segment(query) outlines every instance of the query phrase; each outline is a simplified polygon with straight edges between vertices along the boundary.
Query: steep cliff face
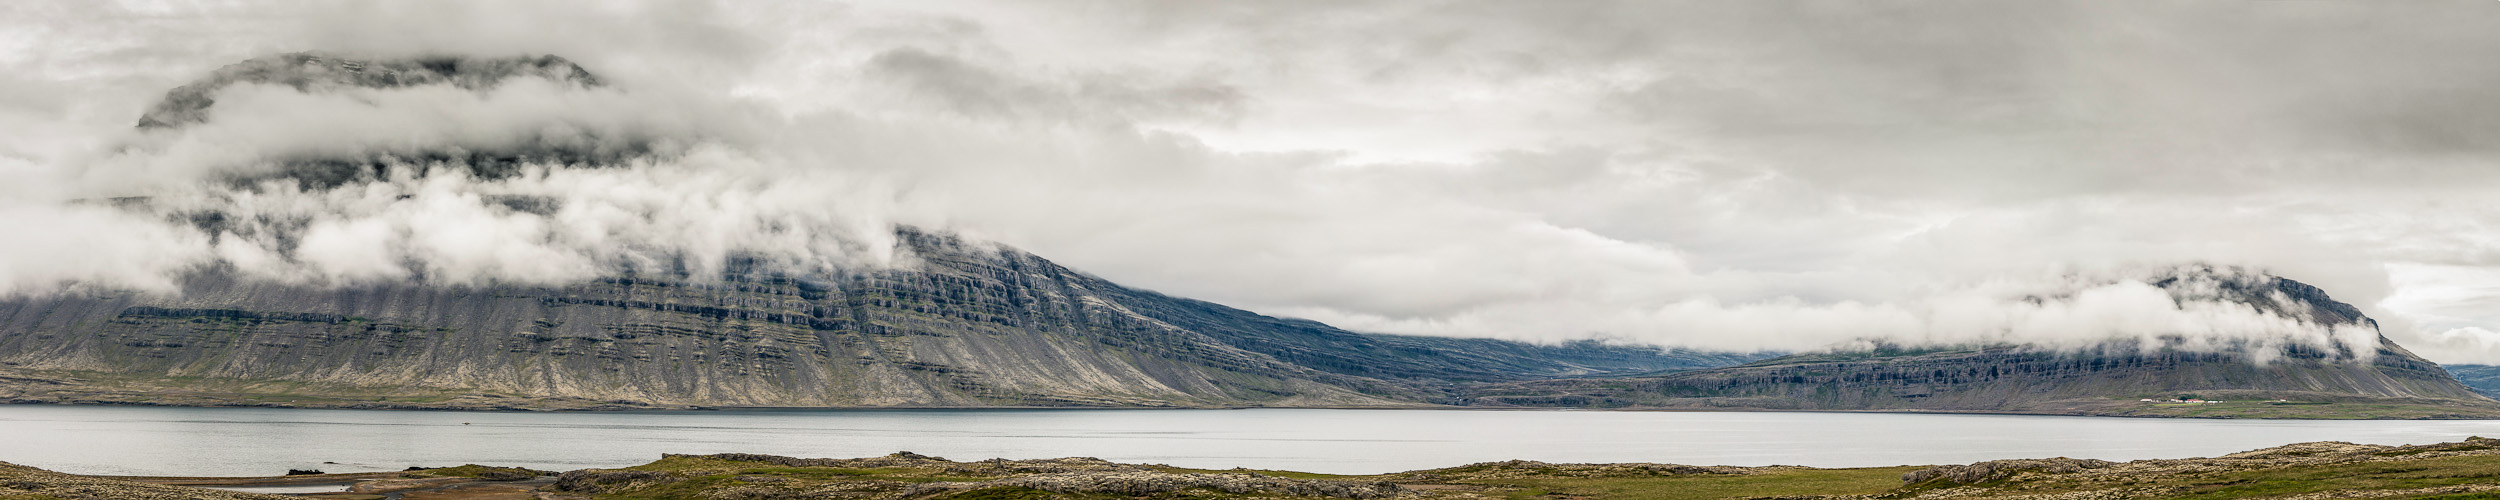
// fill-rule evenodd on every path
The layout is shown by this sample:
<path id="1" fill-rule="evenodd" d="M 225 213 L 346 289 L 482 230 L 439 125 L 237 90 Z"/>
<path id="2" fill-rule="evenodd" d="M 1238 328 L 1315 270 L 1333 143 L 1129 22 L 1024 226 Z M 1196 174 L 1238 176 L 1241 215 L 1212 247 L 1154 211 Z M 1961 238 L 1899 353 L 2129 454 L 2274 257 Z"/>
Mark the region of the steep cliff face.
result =
<path id="1" fill-rule="evenodd" d="M 2260 356 L 2257 347 L 2199 350 L 2183 349 L 2173 339 L 2151 347 L 2137 342 L 2113 342 L 2082 350 L 2009 345 L 1962 348 L 1898 348 L 1803 354 L 1729 367 L 1656 376 L 1535 381 L 1485 385 L 1452 402 L 1469 405 L 1738 408 L 1814 410 L 1905 410 L 2112 414 L 2162 414 L 2168 400 L 2182 398 L 2301 403 L 2338 403 L 2459 407 L 2455 415 L 2489 415 L 2495 404 L 2463 385 L 2437 365 L 2416 356 L 2381 336 L 2373 352 L 2356 353 L 2344 347 L 2290 344 Z M 2152 281 L 2185 299 L 2222 299 L 2316 324 L 2375 325 L 2351 306 L 2330 299 L 2315 287 L 2274 277 L 2222 277 L 2193 275 Z"/>
<path id="2" fill-rule="evenodd" d="M 903 241 L 919 265 L 843 276 L 791 277 L 758 270 L 735 272 L 716 282 L 630 275 L 559 288 L 383 286 L 331 289 L 242 281 L 209 272 L 189 277 L 179 295 L 71 294 L 0 302 L 0 397 L 31 401 L 116 401 L 221 404 L 261 401 L 399 406 L 749 405 L 754 406 L 1041 406 L 1406 405 L 1434 398 L 1458 382 L 1586 374 L 1623 374 L 1741 362 L 1741 357 L 1594 345 L 1540 346 L 1498 341 L 1368 335 L 1125 288 L 1012 249 L 968 245 L 949 237 L 906 231 Z"/>

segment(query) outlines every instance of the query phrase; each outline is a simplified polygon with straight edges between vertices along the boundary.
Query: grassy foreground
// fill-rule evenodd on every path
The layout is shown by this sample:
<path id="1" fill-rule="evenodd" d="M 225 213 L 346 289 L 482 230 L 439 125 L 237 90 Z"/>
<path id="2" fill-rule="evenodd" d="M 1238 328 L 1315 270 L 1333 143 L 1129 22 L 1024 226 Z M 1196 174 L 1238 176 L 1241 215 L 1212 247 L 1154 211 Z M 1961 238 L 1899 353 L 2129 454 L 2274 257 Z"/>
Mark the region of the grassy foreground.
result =
<path id="1" fill-rule="evenodd" d="M 2414 446 L 2377 446 L 2334 442 L 2304 443 L 2209 458 L 2115 462 L 2059 458 L 2003 460 L 1964 465 L 1826 469 L 1798 467 L 1724 467 L 1659 464 L 1557 464 L 1516 460 L 1364 477 L 1240 469 L 1219 471 L 1116 463 L 1087 458 L 958 462 L 908 453 L 860 459 L 805 459 L 753 454 L 674 455 L 640 466 L 554 473 L 473 466 L 425 471 L 250 479 L 119 478 L 69 475 L 0 464 L 0 500 L 187 498 L 277 500 L 290 496 L 221 492 L 178 486 L 184 484 L 252 485 L 356 482 L 351 492 L 295 496 L 291 498 L 368 499 L 664 499 L 751 500 L 828 498 L 917 500 L 1182 499 L 1290 498 L 1295 499 L 1460 499 L 1570 500 L 1579 499 L 2035 499 L 2039 500 L 2392 498 L 2399 499 L 2500 499 L 2500 440 L 2472 438 L 2462 442 Z"/>

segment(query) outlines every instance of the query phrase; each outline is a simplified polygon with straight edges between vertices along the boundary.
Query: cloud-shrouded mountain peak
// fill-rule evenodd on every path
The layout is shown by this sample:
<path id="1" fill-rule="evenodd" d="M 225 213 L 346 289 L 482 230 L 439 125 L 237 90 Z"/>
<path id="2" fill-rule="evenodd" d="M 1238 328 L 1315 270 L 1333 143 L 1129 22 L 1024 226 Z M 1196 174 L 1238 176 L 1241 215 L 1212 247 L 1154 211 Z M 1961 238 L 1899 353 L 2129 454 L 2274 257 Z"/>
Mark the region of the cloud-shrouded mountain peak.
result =
<path id="1" fill-rule="evenodd" d="M 816 273 L 912 266 L 893 229 L 916 226 L 1014 246 L 1126 284 L 1364 331 L 1553 342 L 1589 339 L 1731 351 L 1808 350 L 1870 338 L 1937 344 L 2014 339 L 2053 345 L 2153 332 L 2232 332 L 2296 316 L 2172 294 L 2157 282 L 2178 263 L 2199 262 L 2312 283 L 2377 321 L 2387 337 L 2436 361 L 2498 361 L 2492 209 L 2491 89 L 2465 84 L 2500 74 L 2487 4 L 2115 5 L 2071 1 L 2012 8 L 1933 2 L 1848 6 L 1803 2 L 1375 3 L 1328 5 L 772 4 L 653 0 L 590 7 L 540 2 L 326 5 L 245 2 L 166 8 L 114 5 L 25 9 L 0 18 L 32 36 L 0 64 L 0 234 L 44 234 L 0 252 L 0 294 L 96 289 L 173 292 L 185 274 L 209 268 L 292 287 L 561 285 L 633 270 L 706 274 L 742 261 Z"/>
<path id="2" fill-rule="evenodd" d="M 279 85 L 306 93 L 329 93 L 345 88 L 383 89 L 435 85 L 445 85 L 474 91 L 489 89 L 511 78 L 534 78 L 589 87 L 604 85 L 588 70 L 564 58 L 552 55 L 491 58 L 444 55 L 397 59 L 361 60 L 334 54 L 306 52 L 259 57 L 226 66 L 197 81 L 171 90 L 138 121 L 139 128 L 176 127 L 205 121 L 218 91 L 240 84 Z"/>

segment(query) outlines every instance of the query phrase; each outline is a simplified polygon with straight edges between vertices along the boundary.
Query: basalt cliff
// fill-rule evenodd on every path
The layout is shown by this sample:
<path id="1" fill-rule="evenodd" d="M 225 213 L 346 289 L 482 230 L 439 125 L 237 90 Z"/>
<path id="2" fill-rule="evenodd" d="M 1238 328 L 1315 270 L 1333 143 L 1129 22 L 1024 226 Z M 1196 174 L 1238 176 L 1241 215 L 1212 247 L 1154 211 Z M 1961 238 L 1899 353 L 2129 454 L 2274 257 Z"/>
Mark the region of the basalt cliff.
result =
<path id="1" fill-rule="evenodd" d="M 949 236 L 906 231 L 902 240 L 916 265 L 829 276 L 792 276 L 764 271 L 734 272 L 713 282 L 628 274 L 559 288 L 387 286 L 320 288 L 240 280 L 211 271 L 188 276 L 178 294 L 70 293 L 0 302 L 0 401 L 166 404 L 526 408 L 681 406 L 908 407 L 939 406 L 1413 406 L 1462 384 L 1569 376 L 1612 375 L 1714 366 L 1746 361 L 1744 356 L 1584 343 L 1548 346 L 1493 340 L 1363 334 L 1124 287 L 1009 248 L 970 244 Z"/>

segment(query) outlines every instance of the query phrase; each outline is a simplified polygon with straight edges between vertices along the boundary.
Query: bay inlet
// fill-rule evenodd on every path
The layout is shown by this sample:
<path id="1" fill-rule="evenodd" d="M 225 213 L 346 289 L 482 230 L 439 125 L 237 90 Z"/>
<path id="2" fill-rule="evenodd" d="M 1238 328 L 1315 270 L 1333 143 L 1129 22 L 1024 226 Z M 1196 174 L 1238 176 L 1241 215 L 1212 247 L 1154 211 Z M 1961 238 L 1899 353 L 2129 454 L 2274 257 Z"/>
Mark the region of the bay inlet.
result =
<path id="1" fill-rule="evenodd" d="M 0 405 L 0 461 L 78 474 L 173 476 L 268 476 L 296 468 L 359 473 L 474 463 L 559 470 L 637 465 L 670 453 L 758 453 L 805 457 L 863 457 L 907 451 L 961 460 L 1087 456 L 1116 461 L 1218 469 L 1240 467 L 1331 473 L 1380 473 L 1516 459 L 1556 462 L 1654 462 L 1705 465 L 1796 465 L 1838 467 L 1965 463 L 2004 458 L 2066 457 L 2123 460 L 2209 456 L 2306 441 L 2413 444 L 2457 441 L 2473 435 L 2500 436 L 2500 421 L 2217 420 L 1989 415 L 1765 412 L 1508 411 L 1288 409 L 1204 410 L 756 410 L 667 412 L 466 412 L 24 405 Z"/>

